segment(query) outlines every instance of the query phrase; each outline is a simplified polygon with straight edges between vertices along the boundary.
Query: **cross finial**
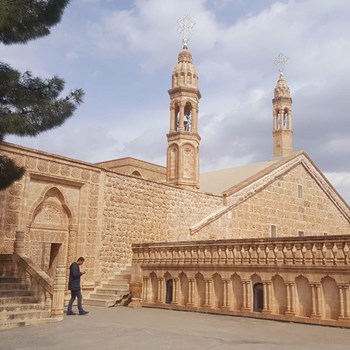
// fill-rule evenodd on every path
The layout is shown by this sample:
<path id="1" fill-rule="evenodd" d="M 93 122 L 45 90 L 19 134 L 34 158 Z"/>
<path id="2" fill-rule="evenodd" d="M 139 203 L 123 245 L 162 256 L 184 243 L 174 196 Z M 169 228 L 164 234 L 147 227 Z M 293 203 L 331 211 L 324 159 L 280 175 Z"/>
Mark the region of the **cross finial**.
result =
<path id="1" fill-rule="evenodd" d="M 195 24 L 195 20 L 190 17 L 187 14 L 180 19 L 178 21 L 178 30 L 177 30 L 179 34 L 182 34 L 183 38 L 183 49 L 188 49 L 188 46 L 189 36 L 193 33 Z"/>
<path id="2" fill-rule="evenodd" d="M 280 53 L 279 54 L 275 60 L 274 63 L 277 67 L 278 66 L 280 74 L 282 75 L 284 70 L 284 67 L 287 61 L 288 61 L 288 57 L 283 55 L 284 54 Z"/>

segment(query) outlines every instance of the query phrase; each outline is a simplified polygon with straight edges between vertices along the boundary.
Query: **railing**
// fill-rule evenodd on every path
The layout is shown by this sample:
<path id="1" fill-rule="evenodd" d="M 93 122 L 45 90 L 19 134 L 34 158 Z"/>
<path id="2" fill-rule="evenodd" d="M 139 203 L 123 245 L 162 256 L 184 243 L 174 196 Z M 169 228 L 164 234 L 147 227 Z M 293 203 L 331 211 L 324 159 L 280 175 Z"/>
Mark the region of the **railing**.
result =
<path id="1" fill-rule="evenodd" d="M 133 244 L 133 263 L 143 265 L 216 265 L 220 266 L 235 265 L 254 265 L 272 266 L 276 265 L 297 266 L 345 266 L 350 264 L 350 235 L 338 235 L 340 236 L 310 237 L 250 239 L 238 239 L 230 240 L 183 242 Z"/>
<path id="2" fill-rule="evenodd" d="M 0 277 L 3 276 L 5 276 L 4 277 L 13 275 L 13 269 L 12 254 L 0 254 Z"/>
<path id="3" fill-rule="evenodd" d="M 44 305 L 47 311 L 51 311 L 53 296 L 53 280 L 44 272 L 38 269 L 36 265 L 27 257 L 24 255 L 13 254 L 13 260 L 15 269 L 15 273 L 18 278 L 32 291 L 34 296 L 38 298 L 40 303 Z"/>
<path id="4" fill-rule="evenodd" d="M 51 317 L 55 317 L 57 319 L 62 319 L 64 310 L 65 276 L 66 270 L 65 266 L 57 265 L 56 267 L 54 280 L 51 278 L 28 258 L 24 253 L 24 232 L 20 231 L 16 231 L 16 238 L 14 247 L 15 253 L 13 256 L 14 270 L 18 278 L 28 285 L 31 290 L 41 303 L 45 305 L 46 310 L 50 311 Z"/>
<path id="5" fill-rule="evenodd" d="M 194 311 L 220 313 L 243 316 L 346 327 L 350 327 L 350 235 L 337 236 L 297 237 L 223 240 L 133 244 L 132 282 L 140 282 L 138 293 L 142 292 L 141 304 L 148 307 L 160 307 Z"/>

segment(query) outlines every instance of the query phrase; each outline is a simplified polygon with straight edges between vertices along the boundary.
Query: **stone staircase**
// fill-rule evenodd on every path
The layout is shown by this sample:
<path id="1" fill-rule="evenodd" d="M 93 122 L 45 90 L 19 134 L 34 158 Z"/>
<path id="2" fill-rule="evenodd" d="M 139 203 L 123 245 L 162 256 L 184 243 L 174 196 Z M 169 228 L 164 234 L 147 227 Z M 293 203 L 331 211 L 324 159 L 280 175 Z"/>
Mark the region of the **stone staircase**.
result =
<path id="1" fill-rule="evenodd" d="M 50 322 L 50 312 L 45 309 L 45 305 L 38 302 L 38 300 L 23 282 L 13 276 L 0 276 L 0 330 L 13 328 L 33 324 Z"/>
<path id="2" fill-rule="evenodd" d="M 95 289 L 87 298 L 84 298 L 84 305 L 92 306 L 107 307 L 119 306 L 123 305 L 127 305 L 129 298 L 129 285 L 131 277 L 131 268 L 128 266 L 119 271 L 115 276 Z"/>

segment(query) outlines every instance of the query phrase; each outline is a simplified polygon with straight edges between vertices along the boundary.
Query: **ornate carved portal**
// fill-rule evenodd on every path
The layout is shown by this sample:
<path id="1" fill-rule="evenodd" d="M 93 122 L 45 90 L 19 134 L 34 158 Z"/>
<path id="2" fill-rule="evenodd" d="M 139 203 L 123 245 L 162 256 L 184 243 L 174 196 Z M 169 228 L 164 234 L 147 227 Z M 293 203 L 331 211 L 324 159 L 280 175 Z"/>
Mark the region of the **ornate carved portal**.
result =
<path id="1" fill-rule="evenodd" d="M 32 212 L 30 212 L 27 234 L 28 236 L 26 240 L 29 243 L 26 248 L 26 254 L 44 271 L 50 275 L 50 277 L 55 278 L 56 270 L 58 266 L 67 266 L 67 261 L 74 261 L 76 258 L 76 230 L 72 224 L 72 218 L 71 211 L 66 204 L 64 196 L 58 188 L 50 188 L 41 198 L 36 204 Z"/>

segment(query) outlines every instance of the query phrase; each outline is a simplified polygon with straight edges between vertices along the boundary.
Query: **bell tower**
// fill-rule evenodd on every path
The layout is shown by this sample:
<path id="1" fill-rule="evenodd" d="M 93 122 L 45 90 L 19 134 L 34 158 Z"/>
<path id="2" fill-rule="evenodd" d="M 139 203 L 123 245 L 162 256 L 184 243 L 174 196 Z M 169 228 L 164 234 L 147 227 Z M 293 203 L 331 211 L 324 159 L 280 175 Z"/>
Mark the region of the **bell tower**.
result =
<path id="1" fill-rule="evenodd" d="M 275 64 L 280 66 L 279 72 L 279 78 L 276 86 L 274 90 L 274 97 L 272 101 L 273 105 L 273 138 L 274 158 L 277 158 L 286 156 L 293 152 L 293 142 L 292 119 L 292 99 L 290 95 L 290 91 L 283 73 L 283 67 L 287 60 L 287 58 L 280 53 L 275 62 Z"/>
<path id="2" fill-rule="evenodd" d="M 199 190 L 199 153 L 200 137 L 198 133 L 198 106 L 201 95 L 198 86 L 198 74 L 192 61 L 192 55 L 188 48 L 188 38 L 185 32 L 189 30 L 190 18 L 184 17 L 180 22 L 180 29 L 184 32 L 183 43 L 183 48 L 178 57 L 178 62 L 173 71 L 172 76 L 172 88 L 168 91 L 170 98 L 170 129 L 167 135 L 168 144 L 167 155 L 167 183 L 175 185 L 183 188 Z"/>

